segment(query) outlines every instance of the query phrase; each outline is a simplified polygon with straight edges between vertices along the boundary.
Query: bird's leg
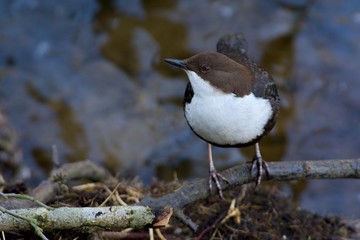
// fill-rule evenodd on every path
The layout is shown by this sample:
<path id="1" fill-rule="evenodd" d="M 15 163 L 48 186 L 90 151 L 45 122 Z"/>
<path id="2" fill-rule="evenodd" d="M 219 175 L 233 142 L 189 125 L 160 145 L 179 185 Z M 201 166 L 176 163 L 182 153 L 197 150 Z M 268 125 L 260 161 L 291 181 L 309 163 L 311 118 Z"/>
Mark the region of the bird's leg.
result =
<path id="1" fill-rule="evenodd" d="M 256 153 L 254 157 L 252 162 L 251 173 L 251 175 L 254 170 L 256 165 L 257 169 L 256 184 L 256 186 L 260 184 L 263 171 L 264 168 L 267 177 L 269 177 L 269 173 L 268 164 L 263 160 L 260 152 L 259 143 L 255 143 Z"/>
<path id="2" fill-rule="evenodd" d="M 210 193 L 212 190 L 212 181 L 214 181 L 218 190 L 219 194 L 222 199 L 224 198 L 223 195 L 219 181 L 219 177 L 220 178 L 229 184 L 229 182 L 225 177 L 218 173 L 217 172 L 214 165 L 212 155 L 212 145 L 210 144 L 208 144 L 209 165 L 209 170 L 210 174 L 209 179 L 209 185 Z"/>

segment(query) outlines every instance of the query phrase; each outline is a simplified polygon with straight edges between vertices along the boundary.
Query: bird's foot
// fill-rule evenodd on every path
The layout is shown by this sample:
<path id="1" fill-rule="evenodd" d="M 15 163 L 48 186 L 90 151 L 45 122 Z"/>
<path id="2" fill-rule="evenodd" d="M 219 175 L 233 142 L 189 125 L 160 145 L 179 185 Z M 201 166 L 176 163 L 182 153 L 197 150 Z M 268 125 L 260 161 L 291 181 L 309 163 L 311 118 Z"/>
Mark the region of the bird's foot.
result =
<path id="1" fill-rule="evenodd" d="M 269 170 L 268 165 L 265 160 L 262 159 L 261 155 L 259 156 L 255 155 L 252 162 L 251 173 L 250 171 L 251 175 L 254 171 L 256 166 L 257 168 L 256 185 L 257 186 L 260 184 L 263 171 L 264 169 L 266 175 L 268 179 L 269 177 Z"/>
<path id="2" fill-rule="evenodd" d="M 224 181 L 229 184 L 230 184 L 229 180 L 219 173 L 214 169 L 212 169 L 211 171 L 210 169 L 209 184 L 209 189 L 211 193 L 212 191 L 212 181 L 214 181 L 217 189 L 221 198 L 224 199 L 223 193 L 220 184 L 219 179 Z"/>

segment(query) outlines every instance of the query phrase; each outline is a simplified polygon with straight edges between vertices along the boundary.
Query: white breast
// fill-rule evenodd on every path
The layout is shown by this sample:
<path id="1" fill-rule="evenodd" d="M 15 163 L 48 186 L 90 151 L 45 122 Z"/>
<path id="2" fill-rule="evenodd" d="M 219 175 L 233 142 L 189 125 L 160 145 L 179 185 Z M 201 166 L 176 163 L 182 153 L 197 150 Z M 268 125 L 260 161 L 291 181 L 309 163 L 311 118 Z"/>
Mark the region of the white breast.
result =
<path id="1" fill-rule="evenodd" d="M 194 71 L 186 71 L 192 85 L 194 91 L 194 95 L 190 104 L 186 104 L 185 109 L 185 116 L 189 124 L 196 133 L 208 141 L 222 145 L 234 145 L 247 143 L 262 134 L 265 125 L 271 116 L 271 106 L 269 100 L 256 98 L 253 93 L 242 97 L 238 97 L 234 94 L 225 94 L 217 89 L 213 88 L 210 83 L 202 79 Z"/>

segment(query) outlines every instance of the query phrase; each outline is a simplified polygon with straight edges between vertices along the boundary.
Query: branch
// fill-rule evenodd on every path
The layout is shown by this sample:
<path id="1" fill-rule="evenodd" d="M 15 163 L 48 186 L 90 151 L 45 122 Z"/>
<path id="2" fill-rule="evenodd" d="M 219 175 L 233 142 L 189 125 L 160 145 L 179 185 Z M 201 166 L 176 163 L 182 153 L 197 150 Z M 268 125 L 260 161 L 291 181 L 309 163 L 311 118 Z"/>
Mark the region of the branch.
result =
<path id="1" fill-rule="evenodd" d="M 97 208 L 60 208 L 54 209 L 38 208 L 28 209 L 8 210 L 0 212 L 0 231 L 31 230 L 31 226 L 28 221 L 14 217 L 8 214 L 8 211 L 22 216 L 27 219 L 34 219 L 37 226 L 46 231 L 57 229 L 69 229 L 86 230 L 91 229 L 114 230 L 118 230 L 130 227 L 133 228 L 143 228 L 149 225 L 156 226 L 165 225 L 172 214 L 172 209 L 179 213 L 187 205 L 196 201 L 207 198 L 212 194 L 218 194 L 214 191 L 210 194 L 208 190 L 208 178 L 196 180 L 190 182 L 174 192 L 158 198 L 145 198 L 135 206 L 117 206 Z M 350 160 L 300 161 L 278 162 L 269 162 L 270 176 L 269 180 L 284 180 L 317 179 L 354 178 L 360 178 L 360 159 L 354 159 Z M 230 184 L 220 183 L 223 190 L 254 181 L 255 177 L 250 175 L 250 164 L 243 164 L 223 171 L 222 174 L 229 180 Z"/>
<path id="2" fill-rule="evenodd" d="M 41 229 L 45 231 L 60 230 L 72 230 L 76 229 L 77 231 L 100 230 L 122 230 L 126 228 L 131 228 L 140 229 L 149 226 L 163 226 L 167 224 L 172 212 L 173 211 L 168 209 L 161 212 L 154 212 L 151 208 L 142 206 L 113 206 L 109 207 L 91 207 L 75 208 L 66 207 L 54 209 L 39 208 L 19 209 L 0 211 L 0 231 L 22 231 L 31 230 L 34 226 L 29 222 L 32 222 Z"/>
<path id="3" fill-rule="evenodd" d="M 354 178 L 360 178 L 360 157 L 359 159 L 339 160 L 326 160 L 304 161 L 268 162 L 270 174 L 269 180 L 263 175 L 263 181 L 270 180 L 281 180 L 320 179 Z M 149 197 L 144 199 L 136 205 L 140 205 L 154 207 L 161 207 L 170 206 L 176 210 L 184 208 L 187 205 L 196 201 L 208 198 L 211 195 L 217 193 L 214 189 L 211 194 L 208 189 L 208 179 L 204 178 L 196 181 L 192 181 L 182 187 L 175 192 L 158 198 Z M 223 191 L 229 188 L 248 183 L 253 182 L 255 178 L 255 173 L 251 177 L 250 172 L 251 164 L 243 164 L 230 168 L 220 173 L 229 180 L 229 184 L 224 183 L 224 181 L 221 182 L 221 188 Z"/>

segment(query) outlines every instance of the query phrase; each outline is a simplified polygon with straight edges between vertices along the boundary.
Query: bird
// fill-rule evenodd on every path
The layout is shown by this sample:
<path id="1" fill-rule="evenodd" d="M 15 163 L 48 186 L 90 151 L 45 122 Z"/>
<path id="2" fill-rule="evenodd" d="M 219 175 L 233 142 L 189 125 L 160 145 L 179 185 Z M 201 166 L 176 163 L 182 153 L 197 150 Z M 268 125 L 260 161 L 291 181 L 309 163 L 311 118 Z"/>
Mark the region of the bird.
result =
<path id="1" fill-rule="evenodd" d="M 223 147 L 247 147 L 255 144 L 255 152 L 250 171 L 251 175 L 257 167 L 257 173 L 255 178 L 256 186 L 260 184 L 263 170 L 269 178 L 269 170 L 268 165 L 261 155 L 259 141 L 272 130 L 278 117 L 280 106 L 280 99 L 275 82 L 271 75 L 248 57 L 246 40 L 242 33 L 226 34 L 217 42 L 217 51 L 205 51 L 183 60 L 168 58 L 164 59 L 165 62 L 185 71 L 189 80 L 185 90 L 183 105 L 184 114 L 187 122 L 193 132 L 208 144 L 209 178 L 209 188 L 212 192 L 212 180 L 214 182 L 222 199 L 223 195 L 219 180 L 230 183 L 224 176 L 217 172 L 213 161 L 212 146 Z"/>

